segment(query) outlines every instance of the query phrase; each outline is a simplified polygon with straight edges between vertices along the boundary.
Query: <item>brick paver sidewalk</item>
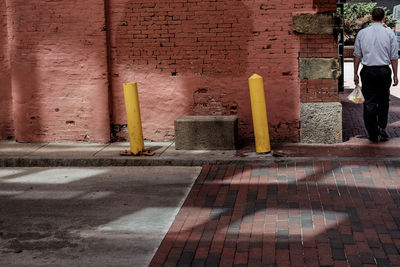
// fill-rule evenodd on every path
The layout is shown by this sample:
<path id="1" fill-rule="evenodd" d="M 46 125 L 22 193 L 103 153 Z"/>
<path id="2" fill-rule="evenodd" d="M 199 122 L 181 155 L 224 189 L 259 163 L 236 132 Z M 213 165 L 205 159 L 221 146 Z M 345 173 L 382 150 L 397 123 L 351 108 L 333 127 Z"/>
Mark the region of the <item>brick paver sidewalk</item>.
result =
<path id="1" fill-rule="evenodd" d="M 361 162 L 327 161 L 284 163 L 265 166 L 205 166 L 202 171 L 174 222 L 154 257 L 150 266 L 284 266 L 366 266 L 370 265 L 389 266 L 400 266 L 400 193 L 400 162 L 366 161 Z"/>

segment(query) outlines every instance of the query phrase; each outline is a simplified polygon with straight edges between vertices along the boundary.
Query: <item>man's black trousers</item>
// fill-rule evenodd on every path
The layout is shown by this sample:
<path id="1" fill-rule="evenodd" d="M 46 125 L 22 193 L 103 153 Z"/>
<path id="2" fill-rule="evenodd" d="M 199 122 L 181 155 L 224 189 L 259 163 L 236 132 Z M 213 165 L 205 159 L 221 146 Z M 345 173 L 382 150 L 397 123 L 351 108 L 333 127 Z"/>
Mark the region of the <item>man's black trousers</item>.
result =
<path id="1" fill-rule="evenodd" d="M 366 129 L 370 138 L 377 138 L 378 134 L 378 128 L 386 129 L 388 117 L 390 89 L 392 81 L 391 76 L 391 70 L 389 66 L 364 66 L 360 73 L 362 84 L 362 92 L 365 98 L 364 107 L 364 121 Z"/>

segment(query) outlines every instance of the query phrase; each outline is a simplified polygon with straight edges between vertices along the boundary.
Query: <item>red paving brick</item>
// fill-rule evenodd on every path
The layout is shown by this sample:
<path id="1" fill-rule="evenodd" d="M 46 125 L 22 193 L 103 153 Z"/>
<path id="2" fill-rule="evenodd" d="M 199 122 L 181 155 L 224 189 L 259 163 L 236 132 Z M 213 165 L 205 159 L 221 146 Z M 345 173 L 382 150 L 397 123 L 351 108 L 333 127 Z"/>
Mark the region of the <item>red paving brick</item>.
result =
<path id="1" fill-rule="evenodd" d="M 391 266 L 400 265 L 400 192 L 400 162 L 394 161 L 296 161 L 298 162 L 248 166 L 205 166 L 152 261 L 151 266 L 199 265 L 228 266 L 236 265 L 259 266 L 263 265 L 290 266 L 364 266 L 372 265 Z"/>
<path id="2" fill-rule="evenodd" d="M 363 115 L 363 105 L 358 105 L 354 104 L 347 99 L 347 95 L 352 91 L 347 90 L 344 92 L 340 93 L 340 100 L 342 105 L 343 117 L 343 137 L 345 141 L 355 136 L 366 136 L 366 131 L 364 126 Z M 387 132 L 390 137 L 400 137 L 400 128 L 398 122 L 400 119 L 400 113 L 398 112 L 398 108 L 400 105 L 400 99 L 392 95 L 390 97 L 390 107 L 388 117 L 388 121 Z"/>
<path id="3" fill-rule="evenodd" d="M 388 116 L 388 125 L 386 129 L 390 138 L 388 142 L 380 142 L 376 144 L 371 143 L 367 138 L 367 134 L 364 126 L 363 117 L 363 106 L 354 104 L 347 100 L 347 96 L 351 90 L 347 90 L 339 95 L 342 106 L 342 113 L 343 143 L 333 144 L 316 144 L 288 143 L 272 144 L 272 148 L 274 155 L 278 156 L 299 157 L 370 157 L 374 158 L 395 157 L 400 157 L 400 112 L 397 111 L 400 109 L 400 99 L 392 95 L 390 103 L 390 108 Z M 249 151 L 254 151 L 254 147 L 251 146 L 244 148 L 242 152 Z M 345 171 L 335 177 L 340 178 L 349 174 Z M 361 172 L 367 176 L 374 173 L 365 173 Z M 379 168 L 375 170 L 379 172 Z"/>

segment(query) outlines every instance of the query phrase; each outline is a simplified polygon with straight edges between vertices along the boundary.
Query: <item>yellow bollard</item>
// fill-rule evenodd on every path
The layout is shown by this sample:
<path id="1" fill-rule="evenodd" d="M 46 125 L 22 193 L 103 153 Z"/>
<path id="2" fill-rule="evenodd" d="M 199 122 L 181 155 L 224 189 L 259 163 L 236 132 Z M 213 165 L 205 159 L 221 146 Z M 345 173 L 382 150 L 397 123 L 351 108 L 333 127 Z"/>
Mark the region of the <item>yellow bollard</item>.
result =
<path id="1" fill-rule="evenodd" d="M 128 126 L 129 137 L 130 145 L 130 150 L 132 154 L 137 155 L 144 150 L 144 144 L 142 128 L 139 101 L 137 83 L 124 83 L 123 85 L 125 101 L 126 110 Z"/>
<path id="2" fill-rule="evenodd" d="M 254 131 L 256 147 L 256 153 L 267 153 L 271 151 L 268 126 L 267 115 L 265 100 L 263 79 L 260 75 L 254 74 L 249 79 L 249 84 L 251 101 Z"/>

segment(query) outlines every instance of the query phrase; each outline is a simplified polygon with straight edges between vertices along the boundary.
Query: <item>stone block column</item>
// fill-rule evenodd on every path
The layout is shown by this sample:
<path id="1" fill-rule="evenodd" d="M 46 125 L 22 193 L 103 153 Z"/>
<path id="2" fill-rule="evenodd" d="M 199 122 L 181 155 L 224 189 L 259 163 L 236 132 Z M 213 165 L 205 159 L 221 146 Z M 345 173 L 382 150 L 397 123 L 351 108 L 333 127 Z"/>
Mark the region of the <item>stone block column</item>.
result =
<path id="1" fill-rule="evenodd" d="M 324 13 L 306 14 L 297 14 L 293 16 L 293 31 L 300 36 L 299 76 L 300 82 L 300 91 L 301 111 L 300 118 L 301 122 L 300 129 L 300 142 L 305 143 L 337 143 L 342 142 L 342 108 L 339 102 L 338 87 L 338 78 L 341 72 L 338 56 L 336 30 L 340 25 L 340 21 L 334 14 L 334 9 L 335 5 L 329 2 L 329 10 L 324 9 Z"/>

